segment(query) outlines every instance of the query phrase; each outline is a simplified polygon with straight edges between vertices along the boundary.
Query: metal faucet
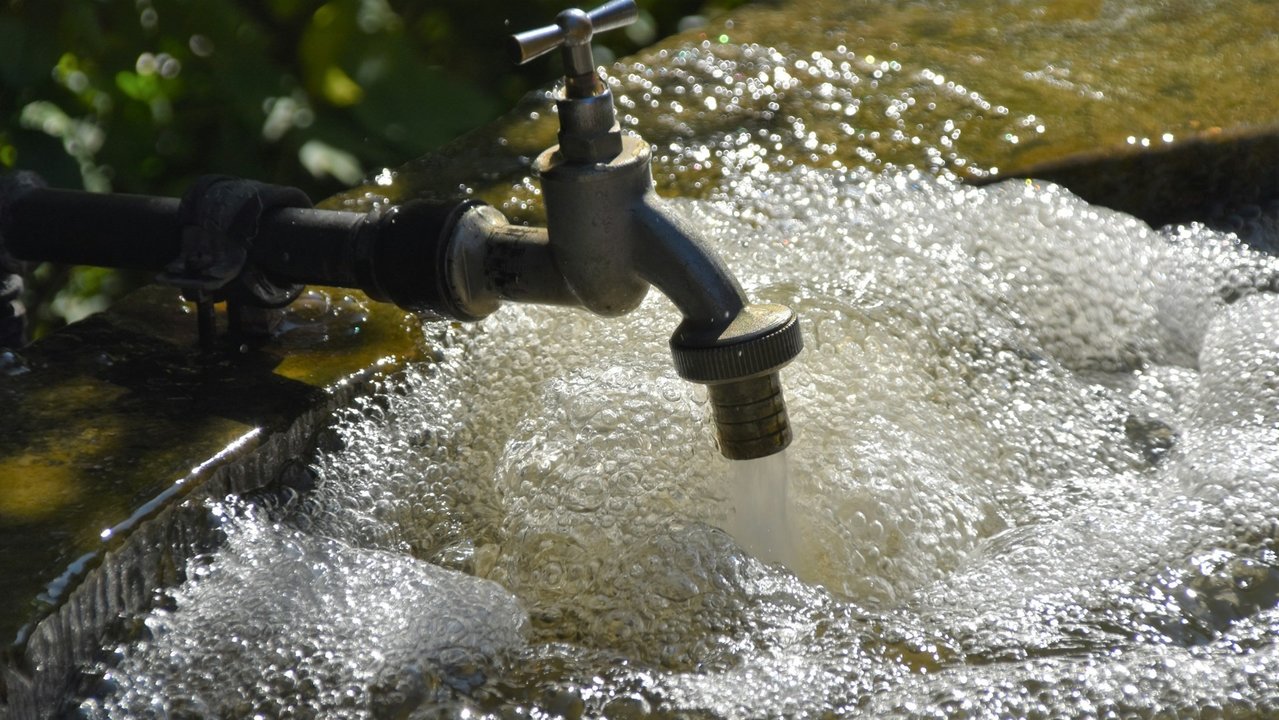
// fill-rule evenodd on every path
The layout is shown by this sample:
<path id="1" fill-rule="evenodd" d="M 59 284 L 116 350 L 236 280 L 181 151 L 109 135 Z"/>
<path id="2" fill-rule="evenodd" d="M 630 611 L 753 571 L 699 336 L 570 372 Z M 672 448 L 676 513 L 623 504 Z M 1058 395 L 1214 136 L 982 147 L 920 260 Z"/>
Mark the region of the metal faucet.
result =
<path id="1" fill-rule="evenodd" d="M 545 202 L 550 263 L 537 266 L 560 276 L 574 303 L 602 316 L 617 316 L 633 309 L 643 300 L 651 283 L 669 298 L 684 316 L 670 341 L 677 372 L 687 380 L 708 385 L 721 451 L 729 459 L 750 459 L 774 454 L 788 446 L 792 437 L 778 371 L 802 351 L 802 338 L 796 315 L 785 306 L 750 303 L 739 283 L 696 228 L 657 195 L 652 180 L 650 147 L 642 138 L 623 134 L 616 119 L 612 94 L 596 69 L 590 45 L 594 33 L 633 23 L 638 13 L 634 0 L 614 0 L 588 13 L 576 8 L 560 12 L 555 24 L 514 35 L 513 39 L 521 63 L 560 48 L 565 72 L 564 83 L 555 93 L 560 124 L 559 143 L 542 153 L 534 162 Z M 504 234 L 502 222 L 480 209 L 470 211 L 489 215 L 486 230 L 462 243 L 488 245 Z"/>
<path id="2" fill-rule="evenodd" d="M 731 459 L 753 459 L 782 451 L 793 439 L 778 372 L 803 350 L 797 315 L 784 305 L 754 304 L 696 227 L 655 194 L 649 145 L 642 138 L 621 133 L 608 85 L 595 68 L 590 43 L 595 33 L 633 23 L 638 13 L 634 0 L 614 0 L 588 13 L 574 8 L 560 13 L 555 24 L 513 36 L 520 63 L 560 48 L 566 76 L 555 97 L 560 120 L 559 142 L 535 159 L 547 213 L 547 228 L 513 226 L 497 209 L 477 201 L 440 205 L 417 201 L 372 214 L 314 210 L 299 192 L 228 178 L 202 179 L 183 200 L 112 196 L 46 189 L 31 181 L 0 183 L 0 252 L 7 248 L 15 257 L 163 270 L 160 279 L 183 289 L 200 307 L 207 327 L 212 301 L 231 298 L 238 306 L 276 307 L 289 301 L 307 283 L 360 288 L 372 297 L 442 318 L 472 321 L 490 315 L 505 301 L 575 306 L 612 318 L 635 309 L 653 284 L 674 303 L 684 317 L 669 341 L 677 372 L 685 379 L 708 386 L 721 454 Z M 133 242 L 148 252 L 120 251 L 117 243 L 82 247 L 88 228 L 119 227 L 132 237 L 139 228 L 154 229 L 153 238 Z M 113 252 L 128 262 L 112 261 Z"/>

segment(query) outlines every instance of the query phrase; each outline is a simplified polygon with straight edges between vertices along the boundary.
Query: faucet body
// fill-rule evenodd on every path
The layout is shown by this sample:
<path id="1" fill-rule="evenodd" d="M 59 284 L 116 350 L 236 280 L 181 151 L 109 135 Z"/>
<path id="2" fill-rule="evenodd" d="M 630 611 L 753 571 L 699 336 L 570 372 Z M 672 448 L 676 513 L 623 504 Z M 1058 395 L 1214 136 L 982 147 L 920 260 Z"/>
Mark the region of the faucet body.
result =
<path id="1" fill-rule="evenodd" d="M 374 298 L 438 317 L 467 321 L 482 319 L 508 301 L 581 307 L 608 318 L 636 309 L 653 285 L 671 300 L 683 317 L 669 340 L 677 372 L 685 379 L 708 385 L 721 452 L 730 459 L 750 459 L 780 452 L 792 439 L 778 371 L 802 351 L 802 338 L 796 314 L 782 305 L 754 304 L 699 230 L 656 194 L 652 180 L 650 147 L 643 139 L 621 133 L 611 95 L 589 52 L 592 33 L 633 22 L 638 12 L 632 0 L 614 0 L 593 11 L 566 10 L 553 25 L 514 36 L 522 62 L 561 47 L 566 78 L 556 97 L 560 120 L 559 143 L 542 153 L 533 164 L 542 184 L 547 228 L 513 226 L 496 208 L 474 201 L 440 205 L 415 201 L 370 214 L 312 209 L 301 191 L 215 176 L 200 179 L 183 199 L 99 195 L 47 188 L 28 172 L 0 178 L 0 257 L 153 270 L 197 304 L 202 343 L 212 348 L 213 302 L 226 299 L 234 330 L 237 312 L 287 305 L 307 283 L 360 288 Z"/>

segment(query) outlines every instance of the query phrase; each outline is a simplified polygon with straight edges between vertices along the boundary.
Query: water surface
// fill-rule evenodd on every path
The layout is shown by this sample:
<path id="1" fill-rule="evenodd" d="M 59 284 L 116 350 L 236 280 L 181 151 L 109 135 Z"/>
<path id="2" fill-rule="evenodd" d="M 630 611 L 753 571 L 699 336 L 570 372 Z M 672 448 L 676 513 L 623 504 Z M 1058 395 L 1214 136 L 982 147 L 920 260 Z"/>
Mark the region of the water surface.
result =
<path id="1" fill-rule="evenodd" d="M 1279 300 L 1273 293 L 1279 265 L 1228 236 L 1193 225 L 1156 231 L 1127 216 L 1087 204 L 1057 186 L 1019 181 L 972 189 L 914 172 L 799 171 L 737 176 L 710 201 L 678 201 L 708 231 L 754 298 L 794 306 L 805 324 L 807 350 L 783 375 L 797 437 L 787 456 L 790 565 L 763 562 L 759 545 L 734 540 L 736 469 L 716 454 L 704 391 L 675 377 L 665 345 L 677 312 L 655 292 L 633 316 L 610 321 L 563 309 L 509 307 L 478 326 L 446 329 L 435 361 L 406 371 L 339 417 L 316 465 L 320 483 L 312 497 L 272 512 L 220 507 L 229 541 L 117 652 L 88 711 L 116 717 L 192 709 L 211 714 L 432 717 L 461 711 L 637 717 L 683 710 L 721 716 L 1203 716 L 1221 708 L 1245 716 L 1279 712 L 1279 564 L 1274 551 L 1279 504 Z"/>

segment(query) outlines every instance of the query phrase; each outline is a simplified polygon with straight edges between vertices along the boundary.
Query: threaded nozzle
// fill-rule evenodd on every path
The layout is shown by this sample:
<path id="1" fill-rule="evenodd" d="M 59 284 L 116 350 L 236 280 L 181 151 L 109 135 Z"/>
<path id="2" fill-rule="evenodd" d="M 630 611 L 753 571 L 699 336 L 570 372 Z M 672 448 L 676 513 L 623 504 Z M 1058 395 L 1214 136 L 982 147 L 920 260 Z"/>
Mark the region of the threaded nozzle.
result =
<path id="1" fill-rule="evenodd" d="M 677 373 L 687 380 L 708 385 L 721 453 L 730 460 L 747 460 L 765 457 L 783 451 L 793 439 L 778 371 L 802 352 L 803 342 L 797 317 L 789 308 L 779 305 L 759 304 L 745 306 L 727 326 L 707 329 L 687 320 L 676 331 L 670 342 Z"/>
<path id="2" fill-rule="evenodd" d="M 720 450 L 725 457 L 731 460 L 749 460 L 768 456 L 782 451 L 791 443 L 792 435 L 778 371 L 763 375 L 711 385 L 709 391 Z"/>

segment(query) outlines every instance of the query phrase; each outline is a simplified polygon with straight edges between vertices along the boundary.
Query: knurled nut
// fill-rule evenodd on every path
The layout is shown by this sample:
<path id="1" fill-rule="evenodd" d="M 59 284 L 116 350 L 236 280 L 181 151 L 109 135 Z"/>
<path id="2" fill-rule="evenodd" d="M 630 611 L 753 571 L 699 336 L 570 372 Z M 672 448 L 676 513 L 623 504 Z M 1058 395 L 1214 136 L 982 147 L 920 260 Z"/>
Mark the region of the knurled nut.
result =
<path id="1" fill-rule="evenodd" d="M 799 355 L 803 348 L 803 341 L 797 317 L 792 315 L 786 323 L 761 335 L 739 342 L 704 347 L 672 346 L 673 359 L 678 374 L 683 378 L 692 382 L 711 384 L 742 379 L 776 371 Z"/>

